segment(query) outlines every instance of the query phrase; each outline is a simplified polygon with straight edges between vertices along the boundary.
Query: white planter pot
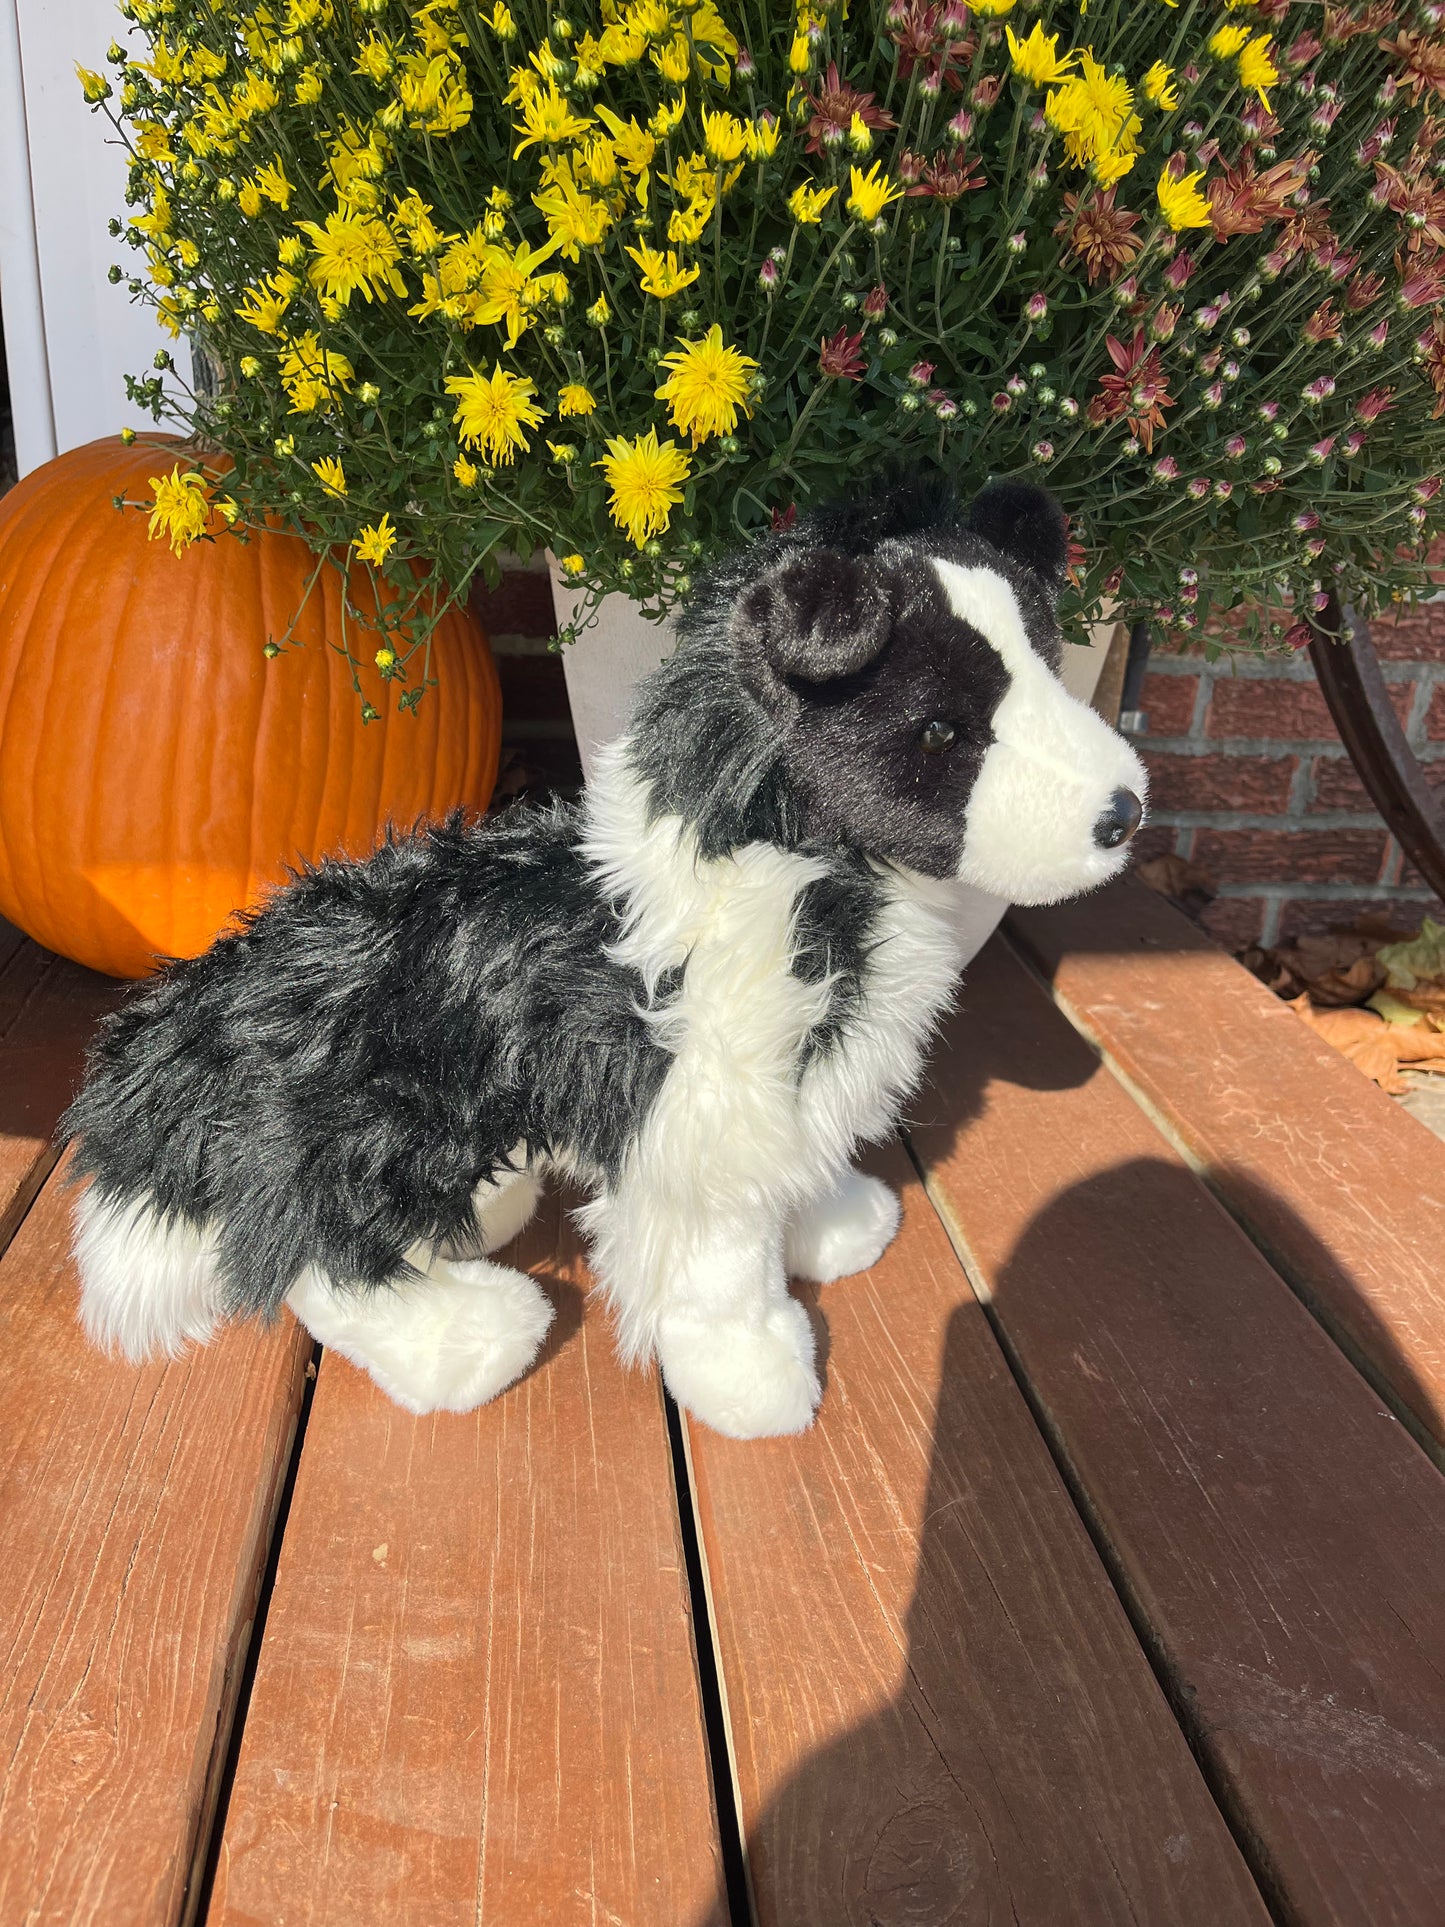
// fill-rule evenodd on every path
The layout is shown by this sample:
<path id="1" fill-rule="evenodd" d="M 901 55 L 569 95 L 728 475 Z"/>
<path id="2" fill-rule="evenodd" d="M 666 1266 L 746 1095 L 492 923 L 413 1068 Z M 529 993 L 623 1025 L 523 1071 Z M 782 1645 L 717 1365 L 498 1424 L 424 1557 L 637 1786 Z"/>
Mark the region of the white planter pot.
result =
<path id="1" fill-rule="evenodd" d="M 578 641 L 563 649 L 564 672 L 584 777 L 589 775 L 598 749 L 626 731 L 637 681 L 666 660 L 676 646 L 673 624 L 647 621 L 630 599 L 616 593 L 603 599 L 595 620 Z M 1112 618 L 1090 627 L 1087 643 L 1066 646 L 1062 678 L 1072 694 L 1086 702 L 1092 699 L 1115 627 Z M 992 934 L 1008 907 L 1003 900 L 969 889 L 961 913 L 964 962 L 972 958 Z M 560 629 L 578 620 L 586 598 L 563 576 L 554 559 L 549 558 L 555 612 Z"/>

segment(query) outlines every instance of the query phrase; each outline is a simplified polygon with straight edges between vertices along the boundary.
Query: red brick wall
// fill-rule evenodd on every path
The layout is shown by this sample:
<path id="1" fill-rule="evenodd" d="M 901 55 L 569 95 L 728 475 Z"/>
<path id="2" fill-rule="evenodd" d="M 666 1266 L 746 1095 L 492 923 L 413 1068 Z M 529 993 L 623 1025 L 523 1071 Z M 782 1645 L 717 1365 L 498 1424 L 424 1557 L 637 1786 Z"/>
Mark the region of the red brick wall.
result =
<path id="1" fill-rule="evenodd" d="M 1149 730 L 1139 743 L 1151 772 L 1150 824 L 1141 835 L 1141 854 L 1177 851 L 1210 872 L 1221 890 L 1202 921 L 1233 947 L 1324 928 L 1368 908 L 1414 924 L 1422 914 L 1445 915 L 1384 828 L 1343 750 L 1307 658 L 1228 659 L 1209 666 L 1200 655 L 1152 657 L 1142 699 Z M 1444 601 L 1425 605 L 1374 628 L 1376 646 L 1397 712 L 1432 782 L 1445 787 L 1445 605 Z"/>

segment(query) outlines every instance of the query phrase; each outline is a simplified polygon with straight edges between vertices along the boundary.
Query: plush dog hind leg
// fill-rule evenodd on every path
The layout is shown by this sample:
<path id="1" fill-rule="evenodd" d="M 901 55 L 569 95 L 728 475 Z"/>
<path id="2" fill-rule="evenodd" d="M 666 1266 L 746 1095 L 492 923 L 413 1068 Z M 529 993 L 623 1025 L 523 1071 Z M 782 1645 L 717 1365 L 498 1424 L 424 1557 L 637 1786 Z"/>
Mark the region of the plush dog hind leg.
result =
<path id="1" fill-rule="evenodd" d="M 785 1243 L 785 1262 L 787 1274 L 822 1284 L 870 1269 L 893 1239 L 902 1214 L 897 1196 L 880 1179 L 846 1168 L 835 1183 L 795 1212 L 788 1222 Z"/>
<path id="2" fill-rule="evenodd" d="M 554 1315 L 551 1305 L 530 1276 L 484 1258 L 436 1258 L 420 1277 L 401 1277 L 375 1289 L 337 1289 L 311 1268 L 293 1285 L 286 1302 L 312 1335 L 369 1373 L 390 1398 L 413 1412 L 467 1411 L 486 1402 L 520 1377 L 533 1364 Z M 425 1264 L 425 1253 L 414 1251 L 414 1262 Z"/>

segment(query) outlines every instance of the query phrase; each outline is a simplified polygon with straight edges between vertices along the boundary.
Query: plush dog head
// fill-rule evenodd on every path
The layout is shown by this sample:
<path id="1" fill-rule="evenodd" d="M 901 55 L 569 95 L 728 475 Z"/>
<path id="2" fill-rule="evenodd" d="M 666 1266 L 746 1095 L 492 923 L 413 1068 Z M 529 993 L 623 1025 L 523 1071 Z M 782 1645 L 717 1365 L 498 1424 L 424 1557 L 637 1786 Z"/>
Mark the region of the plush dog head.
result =
<path id="1" fill-rule="evenodd" d="M 734 586 L 727 633 L 741 681 L 774 722 L 785 781 L 807 837 L 840 842 L 933 876 L 952 876 L 1020 904 L 1050 902 L 1099 884 L 1123 868 L 1128 840 L 1142 819 L 1147 778 L 1135 751 L 1058 680 L 1062 646 L 1055 611 L 1067 556 L 1063 515 L 1051 497 L 1034 487 L 1004 483 L 989 487 L 963 516 L 923 489 L 815 517 L 763 551 L 752 578 Z"/>

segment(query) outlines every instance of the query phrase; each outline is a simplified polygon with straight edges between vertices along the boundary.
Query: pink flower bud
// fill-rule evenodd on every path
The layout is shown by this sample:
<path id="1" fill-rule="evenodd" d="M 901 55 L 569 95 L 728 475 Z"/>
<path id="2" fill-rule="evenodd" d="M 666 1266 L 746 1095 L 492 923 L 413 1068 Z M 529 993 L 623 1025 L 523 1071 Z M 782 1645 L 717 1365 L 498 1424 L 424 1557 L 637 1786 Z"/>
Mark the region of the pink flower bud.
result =
<path id="1" fill-rule="evenodd" d="M 1225 453 L 1230 459 L 1238 460 L 1243 457 L 1247 449 L 1247 444 L 1244 437 L 1237 434 L 1228 438 L 1224 445 Z"/>
<path id="2" fill-rule="evenodd" d="M 919 361 L 910 368 L 908 376 L 909 381 L 921 388 L 925 388 L 931 383 L 935 368 L 935 364 L 925 361 Z"/>
<path id="3" fill-rule="evenodd" d="M 1192 256 L 1186 251 L 1178 251 L 1163 274 L 1163 279 L 1174 292 L 1182 291 L 1194 274 L 1196 265 Z"/>
<path id="4" fill-rule="evenodd" d="M 1047 317 L 1049 306 L 1046 296 L 1041 292 L 1034 292 L 1025 305 L 1025 315 L 1030 323 L 1037 324 Z"/>
<path id="5" fill-rule="evenodd" d="M 1177 461 L 1171 456 L 1165 456 L 1154 464 L 1152 473 L 1155 480 L 1161 483 L 1170 483 L 1178 478 L 1179 470 Z"/>
<path id="6" fill-rule="evenodd" d="M 1210 494 L 1210 482 L 1206 479 L 1201 477 L 1191 478 L 1187 486 L 1187 492 L 1190 498 L 1196 500 L 1202 500 Z"/>

